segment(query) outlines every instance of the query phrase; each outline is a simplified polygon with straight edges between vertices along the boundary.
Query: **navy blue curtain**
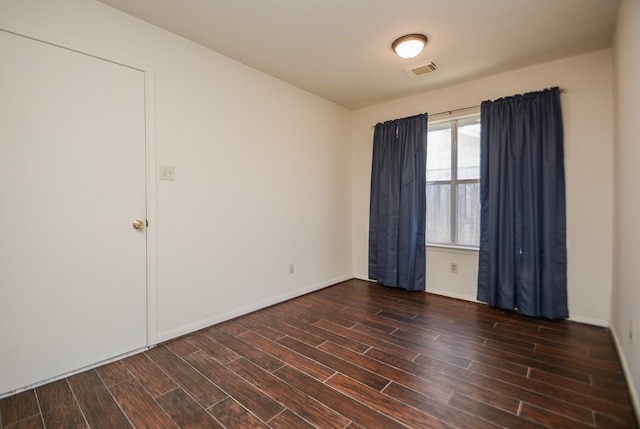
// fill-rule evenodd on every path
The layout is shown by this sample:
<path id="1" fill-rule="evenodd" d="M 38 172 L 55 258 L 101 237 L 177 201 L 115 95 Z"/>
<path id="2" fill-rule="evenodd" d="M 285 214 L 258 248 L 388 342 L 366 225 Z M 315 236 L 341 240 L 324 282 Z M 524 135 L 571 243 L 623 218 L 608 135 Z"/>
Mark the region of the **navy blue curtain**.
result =
<path id="1" fill-rule="evenodd" d="M 427 114 L 380 123 L 375 126 L 374 135 L 370 203 L 369 240 L 369 278 L 385 286 L 402 288 L 411 291 L 425 291 L 425 231 Z"/>
<path id="2" fill-rule="evenodd" d="M 559 88 L 552 89 L 481 103 L 481 224 L 477 299 L 493 306 L 518 312 L 528 316 L 555 319 L 568 317 L 566 275 L 567 262 L 563 131 Z"/>

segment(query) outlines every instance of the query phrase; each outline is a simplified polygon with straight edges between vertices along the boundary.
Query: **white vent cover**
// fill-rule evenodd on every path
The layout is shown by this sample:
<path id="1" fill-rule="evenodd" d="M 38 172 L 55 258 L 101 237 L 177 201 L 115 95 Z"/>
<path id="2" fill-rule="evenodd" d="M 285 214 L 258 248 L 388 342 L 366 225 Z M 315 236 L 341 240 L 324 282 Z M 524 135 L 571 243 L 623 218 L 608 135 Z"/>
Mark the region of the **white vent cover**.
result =
<path id="1" fill-rule="evenodd" d="M 406 73 L 413 77 L 417 77 L 437 70 L 438 66 L 432 61 L 434 60 L 429 60 L 429 61 L 414 65 L 404 70 Z"/>

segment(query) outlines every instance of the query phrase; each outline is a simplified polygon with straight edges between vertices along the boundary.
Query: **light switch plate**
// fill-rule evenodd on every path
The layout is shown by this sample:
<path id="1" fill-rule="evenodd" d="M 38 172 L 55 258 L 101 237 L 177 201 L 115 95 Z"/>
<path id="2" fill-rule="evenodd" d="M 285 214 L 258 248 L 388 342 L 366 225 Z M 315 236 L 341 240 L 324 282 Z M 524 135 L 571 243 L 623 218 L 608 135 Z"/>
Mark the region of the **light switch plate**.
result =
<path id="1" fill-rule="evenodd" d="M 171 181 L 175 181 L 175 167 L 173 166 L 160 166 L 160 180 Z"/>

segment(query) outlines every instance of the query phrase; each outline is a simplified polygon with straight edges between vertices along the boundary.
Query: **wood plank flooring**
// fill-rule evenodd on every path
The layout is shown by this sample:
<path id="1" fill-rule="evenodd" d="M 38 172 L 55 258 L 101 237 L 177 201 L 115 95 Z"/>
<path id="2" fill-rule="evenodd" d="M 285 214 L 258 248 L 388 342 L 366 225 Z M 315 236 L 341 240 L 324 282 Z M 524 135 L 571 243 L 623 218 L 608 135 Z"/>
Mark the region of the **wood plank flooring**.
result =
<path id="1" fill-rule="evenodd" d="M 614 345 L 607 329 L 565 321 L 553 322 L 530 319 L 477 304 L 424 293 L 408 293 L 359 280 L 353 280 L 229 321 L 155 347 L 149 351 L 0 400 L 0 429 L 41 428 L 272 428 L 276 429 L 451 428 L 638 428 Z"/>

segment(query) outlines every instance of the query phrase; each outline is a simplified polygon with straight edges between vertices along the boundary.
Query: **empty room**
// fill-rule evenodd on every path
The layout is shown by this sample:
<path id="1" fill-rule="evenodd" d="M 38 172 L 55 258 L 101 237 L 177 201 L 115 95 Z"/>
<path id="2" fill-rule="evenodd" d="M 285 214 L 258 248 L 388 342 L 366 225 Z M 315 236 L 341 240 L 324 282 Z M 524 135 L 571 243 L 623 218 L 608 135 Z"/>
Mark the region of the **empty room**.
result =
<path id="1" fill-rule="evenodd" d="M 0 0 L 0 428 L 637 428 L 640 405 L 640 225 L 640 199 L 635 162 L 640 160 L 640 0 L 279 0 L 275 2 L 214 0 Z"/>

